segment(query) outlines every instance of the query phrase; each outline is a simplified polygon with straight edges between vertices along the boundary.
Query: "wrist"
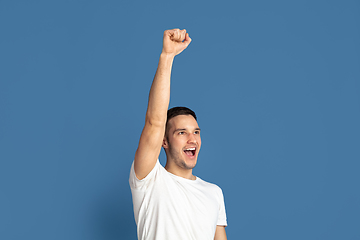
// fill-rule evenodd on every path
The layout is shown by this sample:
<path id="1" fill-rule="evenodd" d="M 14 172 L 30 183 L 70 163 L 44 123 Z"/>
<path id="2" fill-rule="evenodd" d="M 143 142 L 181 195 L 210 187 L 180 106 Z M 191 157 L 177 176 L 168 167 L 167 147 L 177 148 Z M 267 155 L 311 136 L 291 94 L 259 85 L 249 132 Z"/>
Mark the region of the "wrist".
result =
<path id="1" fill-rule="evenodd" d="M 162 52 L 160 56 L 162 58 L 170 60 L 173 60 L 176 54 L 172 53 L 170 53 Z"/>

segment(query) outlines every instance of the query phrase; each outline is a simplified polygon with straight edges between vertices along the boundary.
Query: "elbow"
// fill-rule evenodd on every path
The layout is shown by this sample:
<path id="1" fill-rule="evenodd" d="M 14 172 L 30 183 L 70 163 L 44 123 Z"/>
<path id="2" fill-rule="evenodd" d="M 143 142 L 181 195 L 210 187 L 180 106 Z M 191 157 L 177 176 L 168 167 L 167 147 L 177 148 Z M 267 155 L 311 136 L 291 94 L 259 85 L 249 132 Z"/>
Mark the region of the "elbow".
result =
<path id="1" fill-rule="evenodd" d="M 149 116 L 147 115 L 145 120 L 145 124 L 147 124 L 154 127 L 165 128 L 166 123 L 166 119 L 161 119 L 159 116 L 159 118 L 151 116 Z"/>

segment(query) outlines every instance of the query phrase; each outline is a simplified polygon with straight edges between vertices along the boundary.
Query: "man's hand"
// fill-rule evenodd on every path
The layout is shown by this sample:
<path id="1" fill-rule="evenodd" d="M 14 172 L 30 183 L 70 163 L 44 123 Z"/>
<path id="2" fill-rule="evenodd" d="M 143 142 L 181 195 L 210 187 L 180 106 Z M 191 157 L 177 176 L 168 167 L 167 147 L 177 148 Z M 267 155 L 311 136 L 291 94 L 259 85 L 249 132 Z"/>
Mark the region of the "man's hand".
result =
<path id="1" fill-rule="evenodd" d="M 173 29 L 171 30 L 167 30 L 164 32 L 162 53 L 168 54 L 174 56 L 178 55 L 180 53 L 185 49 L 187 48 L 191 41 L 191 39 L 185 29 L 183 30 L 177 29 Z"/>

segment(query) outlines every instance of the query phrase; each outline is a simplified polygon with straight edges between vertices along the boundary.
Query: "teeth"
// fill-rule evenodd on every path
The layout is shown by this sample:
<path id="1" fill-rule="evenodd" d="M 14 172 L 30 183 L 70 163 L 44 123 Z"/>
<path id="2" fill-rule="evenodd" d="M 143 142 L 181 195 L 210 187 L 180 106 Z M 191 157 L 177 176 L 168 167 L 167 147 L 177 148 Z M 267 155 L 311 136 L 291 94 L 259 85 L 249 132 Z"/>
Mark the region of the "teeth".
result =
<path id="1" fill-rule="evenodd" d="M 188 150 L 195 150 L 195 148 L 187 148 L 189 149 L 185 149 Z"/>

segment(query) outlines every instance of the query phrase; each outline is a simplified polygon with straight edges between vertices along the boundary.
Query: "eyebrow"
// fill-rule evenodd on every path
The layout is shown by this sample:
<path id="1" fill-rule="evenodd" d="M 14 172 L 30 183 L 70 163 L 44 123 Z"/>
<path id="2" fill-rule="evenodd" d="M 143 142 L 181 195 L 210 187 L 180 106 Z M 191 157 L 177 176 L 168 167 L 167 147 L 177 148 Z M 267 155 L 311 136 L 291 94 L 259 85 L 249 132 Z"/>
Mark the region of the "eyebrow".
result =
<path id="1" fill-rule="evenodd" d="M 185 131 L 188 129 L 184 128 L 179 128 L 181 129 L 175 129 L 173 133 L 180 131 Z M 193 130 L 198 131 L 196 130 L 200 131 L 200 128 L 196 128 Z"/>

